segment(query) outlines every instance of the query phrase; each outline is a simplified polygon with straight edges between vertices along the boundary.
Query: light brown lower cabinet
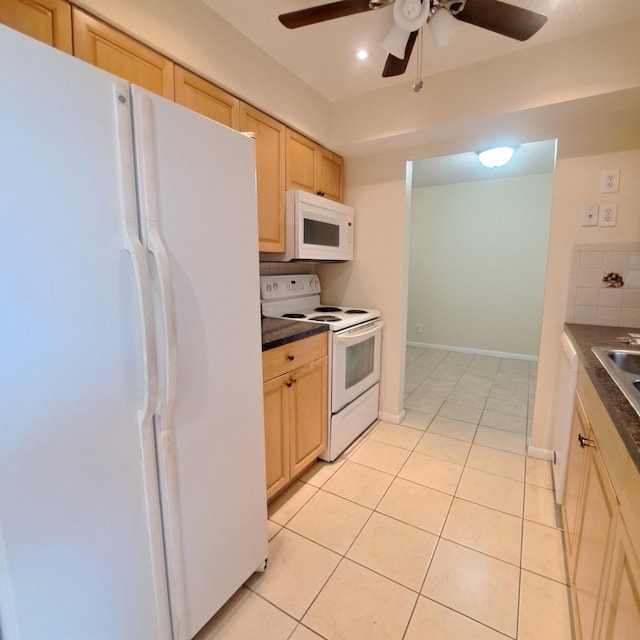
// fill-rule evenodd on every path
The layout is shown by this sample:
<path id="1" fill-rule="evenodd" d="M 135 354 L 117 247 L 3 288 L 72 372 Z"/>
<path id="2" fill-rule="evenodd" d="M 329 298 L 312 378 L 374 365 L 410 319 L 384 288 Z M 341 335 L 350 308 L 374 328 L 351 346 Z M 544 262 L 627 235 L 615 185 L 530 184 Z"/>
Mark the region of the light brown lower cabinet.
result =
<path id="1" fill-rule="evenodd" d="M 638 501 L 640 478 L 618 435 L 585 371 L 581 368 L 579 373 L 568 460 L 563 516 L 568 557 L 575 631 L 578 640 L 630 640 L 637 637 L 640 629 L 640 563 L 638 559 L 640 540 L 637 527 L 639 506 Z M 621 504 L 620 496 L 636 495 L 635 503 Z M 625 522 L 625 509 L 632 524 L 631 530 Z"/>
<path id="2" fill-rule="evenodd" d="M 601 628 L 598 637 L 603 640 L 630 640 L 638 638 L 640 634 L 640 563 L 633 546 L 623 518 L 619 515 L 616 524 L 606 589 L 603 595 L 603 607 Z"/>
<path id="3" fill-rule="evenodd" d="M 315 461 L 327 445 L 327 334 L 324 333 L 263 352 L 263 378 L 266 467 L 266 487 L 268 499 L 280 492 Z"/>

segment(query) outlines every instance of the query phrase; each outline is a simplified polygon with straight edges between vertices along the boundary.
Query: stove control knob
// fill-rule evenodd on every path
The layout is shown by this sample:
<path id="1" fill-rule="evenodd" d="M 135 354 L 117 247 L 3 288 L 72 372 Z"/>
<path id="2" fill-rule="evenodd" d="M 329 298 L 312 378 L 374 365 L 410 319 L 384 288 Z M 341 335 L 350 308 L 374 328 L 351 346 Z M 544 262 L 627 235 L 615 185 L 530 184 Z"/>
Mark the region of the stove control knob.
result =
<path id="1" fill-rule="evenodd" d="M 274 283 L 273 286 L 274 291 L 277 292 L 278 288 L 278 284 L 276 283 Z"/>

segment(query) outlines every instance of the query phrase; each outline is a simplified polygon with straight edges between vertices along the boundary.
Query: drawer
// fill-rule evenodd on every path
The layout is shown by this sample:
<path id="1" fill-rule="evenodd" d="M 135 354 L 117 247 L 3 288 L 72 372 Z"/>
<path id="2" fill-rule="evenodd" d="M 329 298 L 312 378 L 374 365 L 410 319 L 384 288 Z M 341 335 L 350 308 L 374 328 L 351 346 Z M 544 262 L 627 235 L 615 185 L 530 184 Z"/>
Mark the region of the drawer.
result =
<path id="1" fill-rule="evenodd" d="M 266 381 L 295 369 L 307 363 L 327 355 L 329 333 L 324 332 L 313 336 L 262 352 L 263 368 L 263 380 Z"/>

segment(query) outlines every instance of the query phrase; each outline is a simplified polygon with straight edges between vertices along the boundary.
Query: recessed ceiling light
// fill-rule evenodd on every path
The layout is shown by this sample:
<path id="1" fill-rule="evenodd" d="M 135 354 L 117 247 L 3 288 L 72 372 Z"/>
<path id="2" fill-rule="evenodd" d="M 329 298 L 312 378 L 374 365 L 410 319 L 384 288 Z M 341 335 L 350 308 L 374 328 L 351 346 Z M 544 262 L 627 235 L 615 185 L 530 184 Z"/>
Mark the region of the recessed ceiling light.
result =
<path id="1" fill-rule="evenodd" d="M 368 55 L 368 51 L 364 49 L 361 49 L 357 51 L 356 55 L 358 59 L 363 60 L 367 59 L 369 54 Z"/>

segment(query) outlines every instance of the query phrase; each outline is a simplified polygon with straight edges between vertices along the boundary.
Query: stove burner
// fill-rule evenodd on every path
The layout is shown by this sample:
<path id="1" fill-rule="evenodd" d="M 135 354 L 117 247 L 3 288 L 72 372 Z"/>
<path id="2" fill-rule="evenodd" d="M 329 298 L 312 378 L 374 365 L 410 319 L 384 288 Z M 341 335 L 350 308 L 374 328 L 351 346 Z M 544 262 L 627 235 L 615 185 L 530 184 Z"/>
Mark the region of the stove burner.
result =
<path id="1" fill-rule="evenodd" d="M 315 311 L 322 312 L 340 312 L 341 308 L 333 306 L 321 306 L 315 308 Z"/>
<path id="2" fill-rule="evenodd" d="M 350 314 L 363 314 L 367 313 L 367 311 L 359 309 L 350 309 L 345 312 L 345 313 Z"/>
<path id="3" fill-rule="evenodd" d="M 298 319 L 302 319 L 306 317 L 305 314 L 299 313 L 286 313 L 281 316 L 283 318 Z"/>
<path id="4" fill-rule="evenodd" d="M 320 315 L 318 316 L 314 316 L 308 319 L 315 321 L 328 322 L 336 322 L 340 321 L 340 318 L 336 316 L 330 315 Z"/>

